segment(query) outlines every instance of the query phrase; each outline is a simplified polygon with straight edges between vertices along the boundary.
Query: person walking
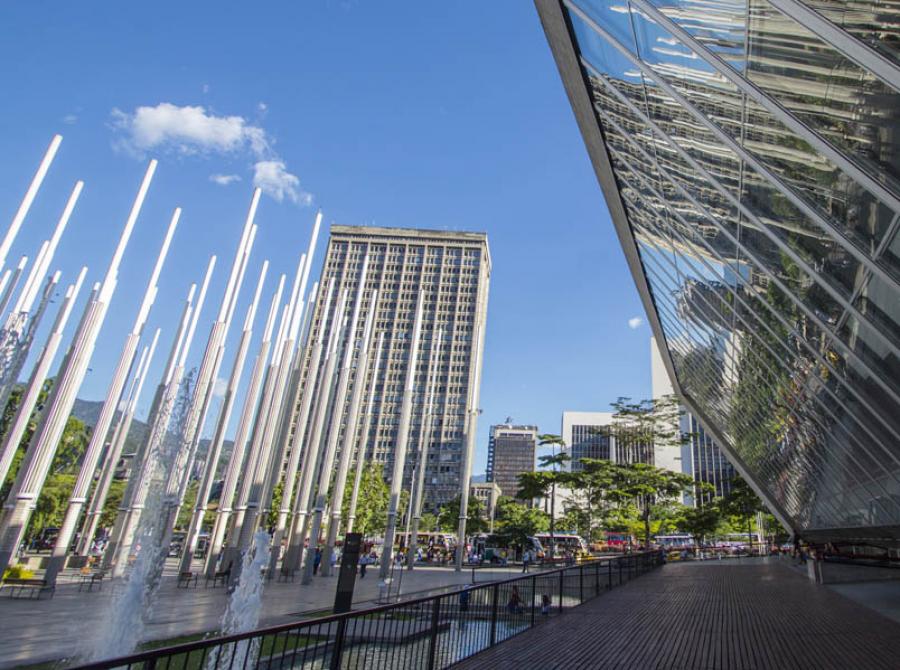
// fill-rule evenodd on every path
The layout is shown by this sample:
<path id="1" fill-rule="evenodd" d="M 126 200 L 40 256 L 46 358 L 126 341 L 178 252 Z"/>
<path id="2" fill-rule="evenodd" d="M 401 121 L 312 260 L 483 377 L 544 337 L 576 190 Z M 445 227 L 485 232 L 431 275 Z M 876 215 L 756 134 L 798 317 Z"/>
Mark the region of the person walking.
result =
<path id="1" fill-rule="evenodd" d="M 509 613 L 514 614 L 522 613 L 522 600 L 518 590 L 518 587 L 514 585 L 511 590 L 507 605 L 507 609 Z"/>
<path id="2" fill-rule="evenodd" d="M 322 559 L 322 551 L 320 547 L 317 547 L 315 552 L 314 559 L 313 570 L 313 574 L 316 575 L 320 566 Z"/>
<path id="3" fill-rule="evenodd" d="M 531 561 L 531 550 L 527 548 L 523 554 L 523 566 L 522 573 L 527 573 L 528 571 L 529 565 Z"/>
<path id="4" fill-rule="evenodd" d="M 369 562 L 369 557 L 367 554 L 363 554 L 359 560 L 359 571 L 360 579 L 365 578 L 367 566 Z"/>

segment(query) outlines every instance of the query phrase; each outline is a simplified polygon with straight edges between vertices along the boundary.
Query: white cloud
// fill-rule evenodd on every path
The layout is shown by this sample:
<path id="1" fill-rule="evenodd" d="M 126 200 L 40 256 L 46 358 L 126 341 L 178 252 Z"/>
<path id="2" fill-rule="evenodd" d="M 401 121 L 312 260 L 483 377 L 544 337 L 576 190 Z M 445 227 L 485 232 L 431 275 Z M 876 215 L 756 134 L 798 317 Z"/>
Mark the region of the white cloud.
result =
<path id="1" fill-rule="evenodd" d="M 629 328 L 636 329 L 640 327 L 643 323 L 643 319 L 636 316 L 629 319 L 628 324 Z"/>
<path id="2" fill-rule="evenodd" d="M 287 200 L 299 205 L 310 205 L 313 199 L 310 193 L 300 188 L 299 176 L 288 172 L 285 161 L 272 149 L 272 140 L 263 128 L 249 122 L 242 116 L 218 116 L 201 106 L 180 106 L 164 102 L 154 106 L 139 106 L 130 114 L 117 109 L 112 109 L 112 125 L 118 136 L 114 146 L 142 158 L 150 150 L 192 156 L 226 155 L 240 153 L 251 156 L 253 160 L 253 184 L 279 202 Z M 212 174 L 209 180 L 224 186 L 239 180 L 241 176 L 233 174 Z M 257 111 L 264 116 L 269 107 L 261 101 L 257 106 Z"/>
<path id="3" fill-rule="evenodd" d="M 75 114 L 68 114 L 62 119 L 65 124 L 71 125 L 76 123 L 79 117 Z"/>
<path id="4" fill-rule="evenodd" d="M 115 108 L 112 113 L 114 127 L 122 134 L 121 145 L 139 155 L 150 150 L 167 150 L 186 155 L 208 153 L 230 153 L 249 147 L 254 154 L 260 155 L 268 150 L 268 142 L 264 129 L 249 124 L 241 116 L 219 116 L 209 113 L 201 106 L 177 106 L 170 103 L 161 103 L 153 107 L 145 106 L 137 107 L 132 115 Z"/>
<path id="5" fill-rule="evenodd" d="M 287 172 L 285 163 L 280 160 L 264 160 L 255 163 L 254 170 L 253 185 L 260 188 L 264 192 L 280 202 L 287 198 L 296 204 L 309 205 L 312 201 L 312 195 L 300 188 L 300 179 L 295 175 Z"/>
<path id="6" fill-rule="evenodd" d="M 212 174 L 209 178 L 212 182 L 222 186 L 226 186 L 238 181 L 241 181 L 241 176 L 234 174 Z"/>

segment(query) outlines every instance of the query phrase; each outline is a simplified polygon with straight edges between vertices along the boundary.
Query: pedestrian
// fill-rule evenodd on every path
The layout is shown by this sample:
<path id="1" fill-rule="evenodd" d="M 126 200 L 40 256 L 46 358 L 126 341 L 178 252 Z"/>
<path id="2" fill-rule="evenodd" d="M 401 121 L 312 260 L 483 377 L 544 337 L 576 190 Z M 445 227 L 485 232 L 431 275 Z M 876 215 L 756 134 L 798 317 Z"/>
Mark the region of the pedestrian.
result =
<path id="1" fill-rule="evenodd" d="M 313 567 L 313 574 L 316 575 L 320 566 L 322 558 L 322 551 L 320 547 L 317 547 L 315 551 Z"/>
<path id="2" fill-rule="evenodd" d="M 336 566 L 338 559 L 338 553 L 336 548 L 333 548 L 331 554 L 330 561 L 332 572 L 333 572 Z"/>
<path id="3" fill-rule="evenodd" d="M 531 560 L 531 550 L 527 548 L 523 554 L 523 567 L 522 572 L 527 574 L 529 566 Z"/>
<path id="4" fill-rule="evenodd" d="M 551 606 L 552 601 L 550 594 L 543 594 L 541 600 L 541 612 L 542 616 L 550 616 Z"/>
<path id="5" fill-rule="evenodd" d="M 508 612 L 515 614 L 522 612 L 522 601 L 517 586 L 513 585 L 511 590 L 507 605 Z"/>
<path id="6" fill-rule="evenodd" d="M 361 579 L 365 577 L 366 573 L 367 566 L 369 562 L 369 556 L 365 554 L 359 558 L 359 573 Z"/>
<path id="7" fill-rule="evenodd" d="M 466 612 L 469 610 L 470 594 L 469 590 L 471 586 L 467 586 L 459 593 L 459 612 Z"/>

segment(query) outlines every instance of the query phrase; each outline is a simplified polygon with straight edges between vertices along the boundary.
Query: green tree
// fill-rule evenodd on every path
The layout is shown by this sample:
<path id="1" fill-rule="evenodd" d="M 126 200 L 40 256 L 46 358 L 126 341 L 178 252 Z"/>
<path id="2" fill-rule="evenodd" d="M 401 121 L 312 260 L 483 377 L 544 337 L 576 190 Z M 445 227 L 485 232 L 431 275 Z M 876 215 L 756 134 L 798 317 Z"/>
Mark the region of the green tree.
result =
<path id="1" fill-rule="evenodd" d="M 200 481 L 194 478 L 188 484 L 182 504 L 180 508 L 176 519 L 175 528 L 181 530 L 187 530 L 190 523 L 194 507 L 196 504 Z"/>
<path id="2" fill-rule="evenodd" d="M 567 514 L 571 511 L 576 511 L 580 520 L 579 531 L 591 543 L 594 539 L 595 520 L 608 509 L 610 503 L 605 493 L 613 484 L 616 466 L 606 459 L 593 459 L 585 458 L 580 461 L 581 469 L 571 472 L 563 473 L 561 477 L 563 483 L 571 489 L 577 502 L 567 507 Z"/>
<path id="3" fill-rule="evenodd" d="M 75 482 L 79 464 L 90 440 L 91 430 L 85 423 L 71 415 L 68 420 L 43 487 L 37 501 L 35 510 L 31 517 L 25 536 L 27 542 L 43 528 L 61 526 Z"/>
<path id="4" fill-rule="evenodd" d="M 390 497 L 390 489 L 384 479 L 382 465 L 374 461 L 371 461 L 364 467 L 360 484 L 357 504 L 354 531 L 360 533 L 364 536 L 383 534 L 386 528 L 387 511 Z M 342 514 L 345 525 L 348 518 L 352 487 L 346 487 L 342 509 Z"/>
<path id="5" fill-rule="evenodd" d="M 439 519 L 437 515 L 427 512 L 426 512 L 421 515 L 420 524 L 420 532 L 432 532 L 439 529 Z"/>
<path id="6" fill-rule="evenodd" d="M 560 435 L 552 434 L 540 434 L 538 438 L 538 447 L 549 447 L 553 450 L 551 454 L 538 457 L 539 466 L 548 470 L 519 475 L 519 483 L 520 487 L 516 497 L 527 500 L 539 497 L 546 497 L 549 491 L 551 506 L 549 526 L 551 553 L 555 554 L 555 543 L 554 539 L 556 510 L 556 490 L 558 485 L 564 481 L 564 473 L 560 472 L 560 468 L 571 458 L 561 450 L 566 446 Z M 560 449 L 559 453 L 555 452 L 557 447 Z"/>
<path id="7" fill-rule="evenodd" d="M 497 503 L 497 510 L 494 535 L 491 537 L 502 546 L 523 548 L 530 537 L 548 530 L 550 523 L 549 515 L 538 509 L 528 507 L 509 497 L 500 497 Z"/>
<path id="8" fill-rule="evenodd" d="M 467 532 L 474 534 L 486 532 L 490 526 L 486 517 L 487 513 L 485 506 L 481 500 L 473 496 L 469 496 L 468 508 Z M 460 496 L 458 495 L 443 505 L 440 510 L 437 518 L 441 530 L 452 533 L 458 529 L 460 508 Z"/>
<path id="9" fill-rule="evenodd" d="M 660 522 L 669 515 L 669 510 L 677 501 L 677 497 L 686 491 L 692 490 L 694 481 L 691 476 L 674 472 L 643 463 L 635 463 L 616 466 L 613 484 L 607 494 L 614 500 L 632 505 L 638 509 L 643 527 L 645 544 L 649 545 L 652 534 L 651 527 L 654 521 Z"/>
<path id="10" fill-rule="evenodd" d="M 682 509 L 678 525 L 678 530 L 691 534 L 697 547 L 704 545 L 707 538 L 715 534 L 722 519 L 722 514 L 718 504 L 714 503 L 708 503 L 703 506 L 693 507 L 686 506 Z"/>
<path id="11" fill-rule="evenodd" d="M 114 480 L 110 484 L 108 493 L 98 524 L 100 528 L 111 528 L 113 525 L 118 512 L 118 508 L 123 496 L 126 484 L 125 480 Z"/>
<path id="12" fill-rule="evenodd" d="M 726 514 L 738 518 L 746 529 L 750 549 L 753 549 L 753 525 L 757 512 L 766 510 L 759 498 L 743 478 L 736 476 L 732 481 L 731 492 L 721 500 L 721 509 Z"/>

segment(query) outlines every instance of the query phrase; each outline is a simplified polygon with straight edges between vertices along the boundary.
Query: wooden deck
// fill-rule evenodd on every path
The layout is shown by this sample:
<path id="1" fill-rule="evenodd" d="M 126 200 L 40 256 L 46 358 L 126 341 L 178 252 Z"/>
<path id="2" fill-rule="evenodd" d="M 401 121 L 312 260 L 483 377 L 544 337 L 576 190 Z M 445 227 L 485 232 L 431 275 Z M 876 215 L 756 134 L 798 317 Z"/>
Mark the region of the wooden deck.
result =
<path id="1" fill-rule="evenodd" d="M 900 668 L 900 624 L 809 581 L 795 569 L 774 559 L 741 562 L 671 563 L 459 664 L 454 668 L 567 668 L 699 668 L 736 670 L 770 668 L 860 669 Z"/>

